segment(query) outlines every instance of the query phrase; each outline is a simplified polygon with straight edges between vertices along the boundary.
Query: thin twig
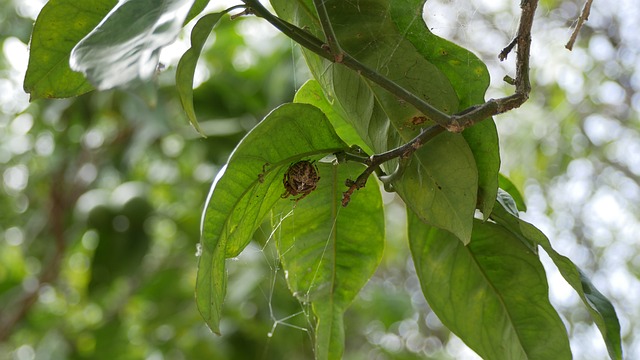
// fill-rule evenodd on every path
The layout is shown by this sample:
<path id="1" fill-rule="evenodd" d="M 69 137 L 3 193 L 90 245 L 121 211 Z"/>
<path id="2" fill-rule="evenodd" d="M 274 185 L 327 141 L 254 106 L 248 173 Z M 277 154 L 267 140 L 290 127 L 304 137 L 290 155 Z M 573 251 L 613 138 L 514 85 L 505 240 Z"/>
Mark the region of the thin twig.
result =
<path id="1" fill-rule="evenodd" d="M 517 34 L 514 39 L 501 53 L 506 58 L 505 50 L 514 48 L 513 43 L 515 42 L 517 49 L 515 87 L 515 93 L 509 96 L 497 99 L 491 99 L 483 104 L 470 107 L 457 114 L 451 116 L 451 124 L 448 130 L 454 132 L 460 132 L 489 117 L 506 112 L 519 107 L 528 99 L 531 88 L 529 74 L 529 64 L 531 44 L 531 31 L 538 0 L 523 0 L 521 3 L 521 15 Z"/>
<path id="2" fill-rule="evenodd" d="M 422 130 L 420 134 L 406 144 L 386 152 L 375 154 L 369 158 L 366 169 L 358 177 L 355 181 L 348 181 L 346 185 L 350 188 L 343 194 L 342 206 L 346 206 L 349 202 L 353 192 L 365 186 L 368 178 L 373 172 L 380 168 L 380 165 L 394 158 L 407 159 L 417 150 L 436 136 L 446 130 L 442 127 L 438 125 L 433 125 L 428 128 Z M 393 174 L 386 176 L 379 176 L 380 179 L 388 182 L 397 177 L 397 173 L 404 171 L 405 164 L 399 164 L 397 169 Z"/>
<path id="3" fill-rule="evenodd" d="M 333 61 L 331 54 L 322 48 L 324 44 L 322 41 L 306 31 L 272 14 L 261 4 L 259 0 L 242 0 L 255 15 L 263 18 L 287 36 L 302 46 L 310 50 L 328 60 Z"/>
<path id="4" fill-rule="evenodd" d="M 231 20 L 235 20 L 237 18 L 242 16 L 253 15 L 251 8 L 248 8 L 244 5 L 237 5 L 226 9 L 225 12 L 229 12 L 238 9 L 243 9 L 243 11 L 239 13 L 235 14 L 231 14 L 230 17 Z"/>
<path id="5" fill-rule="evenodd" d="M 508 55 L 513 49 L 517 44 L 517 37 L 516 37 L 499 53 L 498 57 L 500 61 L 502 61 L 506 60 Z"/>
<path id="6" fill-rule="evenodd" d="M 569 40 L 565 46 L 567 49 L 571 51 L 573 47 L 579 33 L 585 21 L 587 21 L 590 14 L 590 10 L 592 5 L 592 0 L 587 0 L 577 21 L 576 26 Z"/>

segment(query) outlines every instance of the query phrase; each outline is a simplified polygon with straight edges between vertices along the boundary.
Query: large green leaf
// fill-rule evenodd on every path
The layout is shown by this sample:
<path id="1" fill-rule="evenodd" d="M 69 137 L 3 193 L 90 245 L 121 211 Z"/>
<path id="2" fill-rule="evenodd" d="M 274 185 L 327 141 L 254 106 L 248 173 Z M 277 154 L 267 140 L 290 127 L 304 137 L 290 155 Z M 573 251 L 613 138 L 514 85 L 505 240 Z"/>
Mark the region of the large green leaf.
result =
<path id="1" fill-rule="evenodd" d="M 504 201 L 500 201 L 495 207 L 491 217 L 494 221 L 503 226 L 516 236 L 532 243 L 540 245 L 553 261 L 566 281 L 573 287 L 584 303 L 601 333 L 608 350 L 611 359 L 622 359 L 622 350 L 620 330 L 620 325 L 614 308 L 610 301 L 601 293 L 595 287 L 584 273 L 568 258 L 560 254 L 552 248 L 550 241 L 542 232 L 532 225 L 522 220 L 517 216 L 517 212 L 506 206 Z"/>
<path id="2" fill-rule="evenodd" d="M 322 112 L 313 106 L 304 104 L 286 104 L 273 111 L 244 138 L 235 149 L 223 171 L 217 177 L 212 186 L 203 215 L 201 242 L 201 252 L 198 268 L 196 295 L 198 309 L 209 326 L 214 332 L 219 333 L 219 324 L 223 302 L 226 291 L 225 259 L 236 256 L 246 247 L 254 232 L 281 196 L 284 190 L 282 180 L 290 164 L 302 159 L 316 159 L 347 147 L 337 135 Z"/>
<path id="3" fill-rule="evenodd" d="M 158 64 L 159 53 L 162 48 L 175 40 L 192 5 L 195 0 L 124 0 L 118 4 L 93 31 L 84 38 L 73 48 L 70 59 L 71 68 L 84 74 L 91 83 L 99 89 L 107 89 L 126 84 L 134 80 L 150 78 L 155 72 Z"/>
<path id="4" fill-rule="evenodd" d="M 411 249 L 418 276 L 425 296 L 430 306 L 443 323 L 484 359 L 570 359 L 571 355 L 567 333 L 559 316 L 548 300 L 548 287 L 544 269 L 537 255 L 503 227 L 487 222 L 475 221 L 471 242 L 466 247 L 450 233 L 424 224 L 414 214 L 409 214 L 409 236 Z"/>
<path id="5" fill-rule="evenodd" d="M 316 359 L 341 359 L 344 347 L 343 313 L 365 283 L 373 274 L 381 259 L 384 245 L 384 216 L 379 185 L 371 178 L 368 185 L 355 194 L 347 207 L 341 207 L 341 200 L 346 178 L 355 178 L 363 169 L 362 165 L 353 163 L 337 165 L 318 164 L 321 180 L 317 189 L 305 199 L 297 203 L 283 202 L 277 205 L 274 219 L 279 231 L 275 234 L 282 264 L 287 274 L 287 281 L 292 292 L 303 302 L 311 304 L 317 319 L 316 332 Z"/>
<path id="6" fill-rule="evenodd" d="M 218 13 L 207 14 L 198 20 L 191 33 L 191 46 L 182 56 L 177 66 L 176 73 L 176 85 L 182 106 L 191 124 L 198 132 L 202 134 L 195 112 L 193 104 L 193 80 L 197 62 L 207 38 L 213 28 L 227 11 L 223 11 Z"/>
<path id="7" fill-rule="evenodd" d="M 368 0 L 356 2 L 327 1 L 326 5 L 340 44 L 352 56 L 444 112 L 453 113 L 472 104 L 483 102 L 483 95 L 488 83 L 487 69 L 473 54 L 431 33 L 421 19 L 423 1 L 398 1 Z M 497 138 L 494 124 L 489 119 L 486 124 L 466 134 L 441 134 L 438 145 L 415 153 L 404 175 L 393 181 L 397 191 L 414 212 L 424 221 L 452 232 L 466 243 L 470 238 L 473 216 L 477 201 L 484 213 L 489 213 L 495 199 L 499 161 Z M 421 129 L 434 123 L 412 107 L 343 66 L 329 62 L 309 52 L 304 52 L 313 75 L 319 82 L 333 108 L 354 127 L 362 139 L 376 152 L 382 152 L 403 144 L 417 135 Z M 291 2 L 282 0 L 272 0 L 274 7 L 281 16 L 321 38 L 322 34 L 310 1 Z M 394 171 L 397 161 L 392 161 L 384 167 L 389 172 Z M 438 156 L 433 156 L 434 147 L 438 148 Z M 437 46 L 438 52 L 433 52 L 432 46 Z"/>
<path id="8" fill-rule="evenodd" d="M 60 98 L 77 96 L 92 90 L 93 88 L 86 80 L 82 74 L 72 71 L 69 65 L 69 59 L 72 48 L 98 24 L 102 19 L 116 4 L 118 0 L 88 0 L 84 1 L 68 0 L 51 0 L 44 6 L 37 19 L 33 29 L 29 50 L 30 54 L 29 61 L 24 83 L 24 91 L 31 94 L 31 100 L 42 98 Z"/>

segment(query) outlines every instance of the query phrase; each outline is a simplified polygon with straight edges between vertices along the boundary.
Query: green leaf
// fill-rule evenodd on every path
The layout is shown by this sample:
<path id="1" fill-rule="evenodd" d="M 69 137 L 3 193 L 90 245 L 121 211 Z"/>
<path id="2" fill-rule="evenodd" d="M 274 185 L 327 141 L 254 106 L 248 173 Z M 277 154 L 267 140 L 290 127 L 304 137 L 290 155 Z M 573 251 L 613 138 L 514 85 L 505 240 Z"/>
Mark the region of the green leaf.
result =
<path id="1" fill-rule="evenodd" d="M 88 34 L 116 4 L 118 0 L 89 0 L 85 1 L 67 0 L 52 0 L 47 2 L 38 16 L 31 36 L 29 61 L 24 83 L 24 91 L 30 94 L 32 100 L 43 98 L 61 98 L 77 96 L 92 90 L 93 88 L 86 80 L 82 74 L 72 71 L 68 64 L 71 51 L 78 41 Z"/>
<path id="2" fill-rule="evenodd" d="M 362 165 L 354 163 L 335 165 L 319 163 L 321 179 L 316 190 L 297 204 L 287 200 L 278 204 L 275 211 L 274 224 L 278 229 L 275 235 L 282 265 L 287 274 L 287 282 L 293 294 L 305 303 L 310 303 L 317 318 L 316 335 L 316 359 L 341 359 L 344 347 L 343 313 L 374 272 L 381 260 L 384 244 L 384 217 L 381 196 L 378 184 L 372 178 L 366 186 L 355 193 L 347 207 L 342 207 L 341 203 L 345 179 L 356 178 L 364 169 Z"/>
<path id="3" fill-rule="evenodd" d="M 567 333 L 559 316 L 548 300 L 548 287 L 544 269 L 537 255 L 505 229 L 495 224 L 476 220 L 471 242 L 466 247 L 450 233 L 425 225 L 410 212 L 409 217 L 409 239 L 412 254 L 423 292 L 430 306 L 443 323 L 479 355 L 487 359 L 570 359 L 571 355 Z"/>
<path id="4" fill-rule="evenodd" d="M 155 73 L 161 48 L 173 42 L 176 38 L 189 11 L 194 0 L 124 0 L 118 4 L 93 31 L 84 38 L 73 48 L 70 59 L 70 65 L 73 70 L 82 72 L 93 85 L 102 90 L 124 85 L 134 80 L 148 79 Z"/>
<path id="5" fill-rule="evenodd" d="M 477 172 L 474 159 L 464 139 L 454 134 L 441 134 L 418 150 L 415 155 L 410 158 L 406 169 L 399 180 L 392 183 L 396 190 L 406 203 L 409 208 L 425 222 L 437 227 L 450 230 L 466 245 L 470 240 L 476 201 L 477 178 Z"/>
<path id="6" fill-rule="evenodd" d="M 209 3 L 209 0 L 195 0 L 188 13 L 184 21 L 183 26 L 190 22 L 193 19 L 199 15 L 206 7 Z"/>
<path id="7" fill-rule="evenodd" d="M 355 130 L 352 125 L 336 112 L 326 98 L 319 83 L 316 80 L 312 79 L 306 82 L 298 89 L 295 95 L 294 102 L 299 103 L 304 103 L 313 105 L 319 108 L 328 117 L 336 132 L 348 145 L 357 145 L 370 155 L 372 152 L 370 148 L 366 145 Z"/>
<path id="8" fill-rule="evenodd" d="M 515 203 L 517 210 L 522 211 L 526 211 L 526 205 L 524 199 L 522 195 L 518 189 L 511 180 L 502 174 L 499 174 L 499 187 L 508 193 L 512 199 Z"/>
<path id="9" fill-rule="evenodd" d="M 541 246 L 553 261 L 566 281 L 573 287 L 584 303 L 601 333 L 608 350 L 611 359 L 622 359 L 622 350 L 619 320 L 612 304 L 604 295 L 600 293 L 582 271 L 571 260 L 555 251 L 552 247 L 550 241 L 542 232 L 532 225 L 520 219 L 502 204 L 496 204 L 491 217 L 497 223 L 504 226 L 513 234 L 530 242 Z"/>
<path id="10" fill-rule="evenodd" d="M 443 112 L 454 113 L 470 105 L 483 102 L 483 95 L 488 83 L 488 75 L 485 67 L 473 54 L 430 33 L 422 20 L 422 1 L 399 1 L 368 0 L 356 2 L 327 1 L 326 5 L 338 39 L 343 49 L 363 63 L 425 100 Z M 464 242 L 469 242 L 476 203 L 488 215 L 495 199 L 499 161 L 497 138 L 494 123 L 489 119 L 481 127 L 466 134 L 441 134 L 437 154 L 446 156 L 430 156 L 426 150 L 415 153 L 404 174 L 392 183 L 405 202 L 426 222 L 454 233 Z M 378 153 L 386 151 L 406 143 L 432 122 L 412 107 L 343 66 L 329 62 L 308 51 L 304 51 L 307 62 L 314 76 L 321 85 L 330 104 L 358 133 L 368 146 Z M 272 0 L 274 7 L 281 16 L 319 37 L 323 38 L 311 1 L 295 2 Z M 396 170 L 397 160 L 384 165 L 388 174 Z M 438 54 L 430 48 L 438 45 Z M 419 40 L 425 36 L 429 41 Z"/>
<path id="11" fill-rule="evenodd" d="M 533 252 L 537 254 L 538 250 L 537 243 L 523 234 L 520 229 L 519 215 L 516 203 L 506 191 L 499 189 L 497 201 L 491 214 L 491 219 L 505 228 L 515 236 Z"/>
<path id="12" fill-rule="evenodd" d="M 519 217 L 518 212 L 519 210 L 516 203 L 510 195 L 510 194 L 501 188 L 498 191 L 498 196 L 497 201 L 506 209 L 512 214 L 517 217 Z"/>
<path id="13" fill-rule="evenodd" d="M 182 106 L 191 124 L 200 134 L 204 135 L 198 123 L 193 104 L 193 80 L 197 62 L 208 36 L 223 15 L 227 13 L 227 10 L 217 13 L 207 14 L 198 20 L 191 33 L 191 46 L 184 54 L 181 58 L 177 66 L 176 73 L 176 85 Z"/>
<path id="14" fill-rule="evenodd" d="M 225 259 L 236 256 L 246 247 L 254 232 L 281 196 L 284 190 L 282 180 L 290 164 L 301 159 L 316 159 L 347 147 L 337 135 L 322 112 L 313 106 L 304 104 L 286 104 L 271 112 L 267 117 L 245 136 L 235 149 L 223 171 L 218 174 L 210 192 L 205 208 L 201 233 L 201 253 L 199 261 L 196 289 L 196 298 L 199 311 L 213 332 L 219 333 L 219 325 L 226 286 Z"/>

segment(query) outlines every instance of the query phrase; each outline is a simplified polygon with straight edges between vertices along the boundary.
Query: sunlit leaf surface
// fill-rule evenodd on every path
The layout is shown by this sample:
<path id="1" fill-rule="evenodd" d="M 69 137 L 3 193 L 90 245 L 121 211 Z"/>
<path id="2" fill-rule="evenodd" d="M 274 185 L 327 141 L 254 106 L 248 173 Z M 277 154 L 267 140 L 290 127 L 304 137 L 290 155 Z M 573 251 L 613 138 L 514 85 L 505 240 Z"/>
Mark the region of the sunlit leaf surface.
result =
<path id="1" fill-rule="evenodd" d="M 311 104 L 319 108 L 328 118 L 339 136 L 349 145 L 355 145 L 359 146 L 369 154 L 373 153 L 372 152 L 359 136 L 351 124 L 346 121 L 342 116 L 340 116 L 328 102 L 319 83 L 315 80 L 311 79 L 301 86 L 296 92 L 294 102 Z"/>
<path id="2" fill-rule="evenodd" d="M 175 40 L 189 11 L 194 0 L 126 0 L 119 3 L 96 28 L 78 43 L 72 50 L 70 61 L 71 68 L 84 74 L 90 82 L 100 89 L 107 89 L 126 84 L 137 79 L 148 79 L 155 73 L 158 63 L 159 53 L 162 48 Z"/>

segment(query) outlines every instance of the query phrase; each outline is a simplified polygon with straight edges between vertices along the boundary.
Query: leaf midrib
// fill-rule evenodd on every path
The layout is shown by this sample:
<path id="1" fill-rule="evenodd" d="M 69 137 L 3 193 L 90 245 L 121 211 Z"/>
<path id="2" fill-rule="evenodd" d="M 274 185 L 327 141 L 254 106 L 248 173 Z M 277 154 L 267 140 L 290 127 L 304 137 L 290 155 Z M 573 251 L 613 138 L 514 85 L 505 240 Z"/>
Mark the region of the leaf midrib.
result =
<path id="1" fill-rule="evenodd" d="M 518 330 L 514 325 L 514 321 L 512 316 L 506 303 L 503 297 L 490 279 L 473 252 L 471 252 L 468 246 L 464 246 L 464 248 L 467 252 L 479 271 L 482 277 L 493 291 L 494 295 L 498 300 L 503 310 L 506 314 L 509 320 L 509 325 L 512 330 L 516 335 L 519 340 L 518 344 L 523 353 L 529 358 L 529 354 L 522 345 L 523 341 L 521 335 Z"/>

